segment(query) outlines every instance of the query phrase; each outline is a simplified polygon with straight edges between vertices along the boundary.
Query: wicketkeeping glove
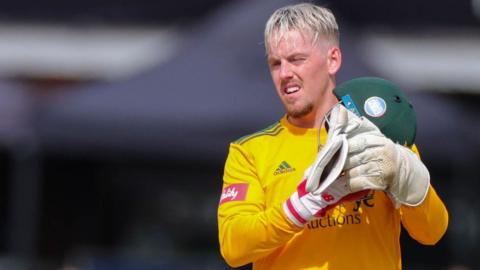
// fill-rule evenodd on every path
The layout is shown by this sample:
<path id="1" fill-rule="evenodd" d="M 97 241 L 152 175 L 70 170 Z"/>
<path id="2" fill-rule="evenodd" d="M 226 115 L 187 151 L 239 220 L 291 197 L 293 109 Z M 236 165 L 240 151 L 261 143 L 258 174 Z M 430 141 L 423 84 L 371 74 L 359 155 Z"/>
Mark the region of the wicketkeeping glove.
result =
<path id="1" fill-rule="evenodd" d="M 344 108 L 343 106 L 337 105 L 333 110 L 338 110 L 341 119 L 345 118 L 346 112 L 348 120 L 346 126 L 343 120 L 340 120 L 343 126 L 343 131 L 347 134 L 348 148 L 348 153 L 344 168 L 345 173 L 342 177 L 349 187 L 352 192 L 367 188 L 381 190 L 385 190 L 397 208 L 402 204 L 410 206 L 416 206 L 422 203 L 428 191 L 430 179 L 429 173 L 427 169 L 417 156 L 408 148 L 394 143 L 389 139 L 385 137 L 375 125 L 365 117 L 359 117 Z"/>
<path id="2" fill-rule="evenodd" d="M 325 211 L 343 201 L 359 199 L 367 195 L 369 190 L 373 189 L 386 191 L 396 207 L 402 204 L 413 206 L 420 204 L 424 199 L 428 191 L 430 177 L 427 169 L 414 153 L 409 149 L 394 143 L 383 135 L 377 127 L 366 118 L 357 116 L 340 105 L 336 105 L 332 110 L 329 117 L 329 129 L 327 142 L 317 156 L 312 166 L 307 169 L 303 181 L 298 185 L 297 189 L 283 205 L 284 210 L 288 218 L 298 226 L 302 226 L 315 216 L 321 216 Z"/>
<path id="3" fill-rule="evenodd" d="M 363 197 L 368 194 L 367 188 L 360 192 L 352 193 L 347 182 L 347 178 L 338 178 L 342 172 L 345 163 L 347 158 L 348 148 L 348 144 L 346 135 L 341 133 L 345 126 L 336 125 L 346 123 L 346 114 L 340 115 L 335 111 L 332 117 L 344 117 L 344 119 L 339 121 L 335 120 L 329 131 L 327 141 L 325 145 L 317 155 L 313 164 L 306 170 L 303 181 L 298 185 L 297 189 L 284 204 L 283 208 L 288 218 L 295 224 L 300 227 L 316 216 L 321 216 L 330 208 L 341 202 L 348 200 L 355 200 Z"/>

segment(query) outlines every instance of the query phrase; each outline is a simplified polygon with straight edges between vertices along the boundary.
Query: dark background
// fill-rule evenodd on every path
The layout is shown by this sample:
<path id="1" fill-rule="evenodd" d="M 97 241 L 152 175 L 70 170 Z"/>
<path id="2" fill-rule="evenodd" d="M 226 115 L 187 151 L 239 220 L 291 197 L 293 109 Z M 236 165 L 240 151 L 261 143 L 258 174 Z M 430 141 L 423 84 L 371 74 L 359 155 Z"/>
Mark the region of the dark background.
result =
<path id="1" fill-rule="evenodd" d="M 47 36 L 39 26 L 75 34 L 81 31 L 136 29 L 170 29 L 178 41 L 166 60 L 113 78 L 100 75 L 64 74 L 62 69 L 48 62 L 36 66 L 39 70 L 28 68 L 11 70 L 5 63 L 0 70 L 0 269 L 127 270 L 186 269 L 228 269 L 218 251 L 216 208 L 221 189 L 223 169 L 229 142 L 267 126 L 282 117 L 282 108 L 275 94 L 265 62 L 262 31 L 267 18 L 276 8 L 296 1 L 132 1 L 17 1 L 0 2 L 0 29 L 31 29 L 41 42 Z M 388 36 L 397 45 L 408 39 L 415 46 L 416 42 L 436 40 L 455 43 L 459 32 L 462 40 L 474 47 L 480 37 L 479 1 L 353 1 L 342 0 L 319 2 L 334 10 L 340 25 L 344 63 L 338 78 L 339 82 L 360 76 L 381 76 L 402 86 L 411 100 L 418 115 L 417 144 L 430 171 L 433 184 L 449 209 L 450 226 L 442 240 L 436 246 L 423 246 L 402 233 L 403 269 L 475 269 L 479 263 L 478 248 L 480 229 L 477 168 L 480 160 L 479 83 L 475 78 L 457 79 L 463 75 L 444 67 L 452 83 L 443 86 L 444 73 L 415 80 L 383 69 L 371 61 L 377 47 L 369 47 L 371 38 Z M 431 62 L 458 55 L 459 51 L 453 48 L 447 54 L 432 49 Z M 0 40 L 15 37 L 0 30 Z M 95 48 L 85 47 L 85 51 L 95 56 Z M 479 59 L 468 69 L 475 70 L 480 66 Z M 98 64 L 92 63 L 89 70 L 100 70 Z M 384 58 L 389 65 L 395 66 L 400 63 Z M 5 62 L 9 53 L 4 52 L 0 57 Z M 12 50 L 25 45 L 20 43 L 12 45 Z M 26 61 L 20 55 L 15 61 Z M 112 42 L 113 48 L 123 44 Z M 479 57 L 473 49 L 471 57 Z"/>

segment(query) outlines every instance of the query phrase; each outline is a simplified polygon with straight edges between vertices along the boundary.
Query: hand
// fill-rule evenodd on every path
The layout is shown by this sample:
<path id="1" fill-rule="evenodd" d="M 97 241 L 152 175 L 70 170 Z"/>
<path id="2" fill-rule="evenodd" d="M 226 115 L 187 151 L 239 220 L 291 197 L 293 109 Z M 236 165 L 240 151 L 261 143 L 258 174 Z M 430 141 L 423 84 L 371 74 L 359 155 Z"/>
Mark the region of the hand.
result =
<path id="1" fill-rule="evenodd" d="M 348 201 L 353 201 L 358 200 L 367 196 L 370 190 L 365 190 L 352 193 L 349 191 L 345 182 L 345 178 L 341 178 L 334 182 L 329 187 L 322 191 L 318 189 L 312 192 L 306 191 L 307 178 L 301 181 L 297 188 L 297 189 L 283 205 L 283 208 L 286 215 L 295 225 L 302 227 L 314 217 L 322 217 L 330 209 L 341 203 Z"/>
<path id="2" fill-rule="evenodd" d="M 330 129 L 326 144 L 317 155 L 315 161 L 306 171 L 304 175 L 304 180 L 300 182 L 297 189 L 283 205 L 284 210 L 288 218 L 298 226 L 302 226 L 311 219 L 316 216 L 320 216 L 324 215 L 326 211 L 339 203 L 348 200 L 354 200 L 362 198 L 368 194 L 368 190 L 364 190 L 353 194 L 347 182 L 347 178 L 338 178 L 342 172 L 347 157 L 348 149 L 348 143 L 345 134 L 340 134 L 338 129 Z"/>
<path id="3" fill-rule="evenodd" d="M 385 137 L 375 125 L 366 118 L 358 117 L 341 106 L 332 110 L 332 116 L 335 128 L 339 129 L 346 134 L 348 143 L 348 154 L 343 168 L 345 172 L 343 177 L 352 192 L 367 188 L 381 190 L 385 190 L 397 208 L 402 204 L 413 206 L 419 205 L 424 199 L 428 191 L 430 178 L 428 170 L 416 155 L 410 149 L 394 143 L 389 139 Z"/>
<path id="4" fill-rule="evenodd" d="M 366 134 L 350 140 L 351 149 L 357 149 L 352 151 L 346 161 L 344 178 L 346 178 L 352 191 L 364 189 L 367 186 L 373 189 L 385 190 L 397 209 L 402 204 L 410 206 L 416 206 L 422 203 L 428 191 L 430 179 L 428 170 L 416 155 L 409 149 L 405 147 L 394 143 L 385 137 L 373 136 Z M 377 146 L 362 151 L 363 145 L 375 145 Z"/>

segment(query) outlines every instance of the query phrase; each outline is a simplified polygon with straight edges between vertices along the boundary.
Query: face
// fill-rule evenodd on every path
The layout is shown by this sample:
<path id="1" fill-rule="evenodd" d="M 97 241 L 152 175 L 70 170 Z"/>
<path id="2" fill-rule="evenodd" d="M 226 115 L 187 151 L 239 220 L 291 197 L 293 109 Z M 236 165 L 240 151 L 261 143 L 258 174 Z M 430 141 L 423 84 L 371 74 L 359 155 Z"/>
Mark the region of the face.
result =
<path id="1" fill-rule="evenodd" d="M 340 52 L 337 46 L 329 46 L 327 42 L 318 41 L 315 45 L 311 41 L 311 34 L 292 30 L 283 35 L 278 44 L 272 43 L 269 49 L 268 56 L 268 62 L 272 79 L 278 94 L 286 110 L 288 116 L 294 118 L 301 118 L 309 115 L 314 116 L 322 101 L 326 100 L 327 95 L 332 95 L 331 91 L 335 83 L 335 75 L 340 66 Z"/>

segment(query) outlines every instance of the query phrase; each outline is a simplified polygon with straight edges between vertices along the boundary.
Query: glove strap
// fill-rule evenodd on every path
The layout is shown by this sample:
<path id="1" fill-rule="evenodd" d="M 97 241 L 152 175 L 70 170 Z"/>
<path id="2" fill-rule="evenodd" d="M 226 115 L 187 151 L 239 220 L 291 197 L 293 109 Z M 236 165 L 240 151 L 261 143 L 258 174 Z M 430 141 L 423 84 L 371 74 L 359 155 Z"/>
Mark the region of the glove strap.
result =
<path id="1" fill-rule="evenodd" d="M 303 180 L 298 186 L 296 191 L 285 201 L 283 205 L 283 209 L 286 215 L 293 223 L 299 227 L 303 227 L 312 217 L 310 212 L 301 201 L 301 198 L 308 194 L 305 188 L 306 184 L 306 180 Z"/>
<path id="2" fill-rule="evenodd" d="M 303 227 L 308 221 L 303 218 L 295 208 L 292 202 L 291 198 L 288 198 L 283 205 L 283 209 L 288 219 L 293 222 L 296 226 L 301 227 Z"/>

